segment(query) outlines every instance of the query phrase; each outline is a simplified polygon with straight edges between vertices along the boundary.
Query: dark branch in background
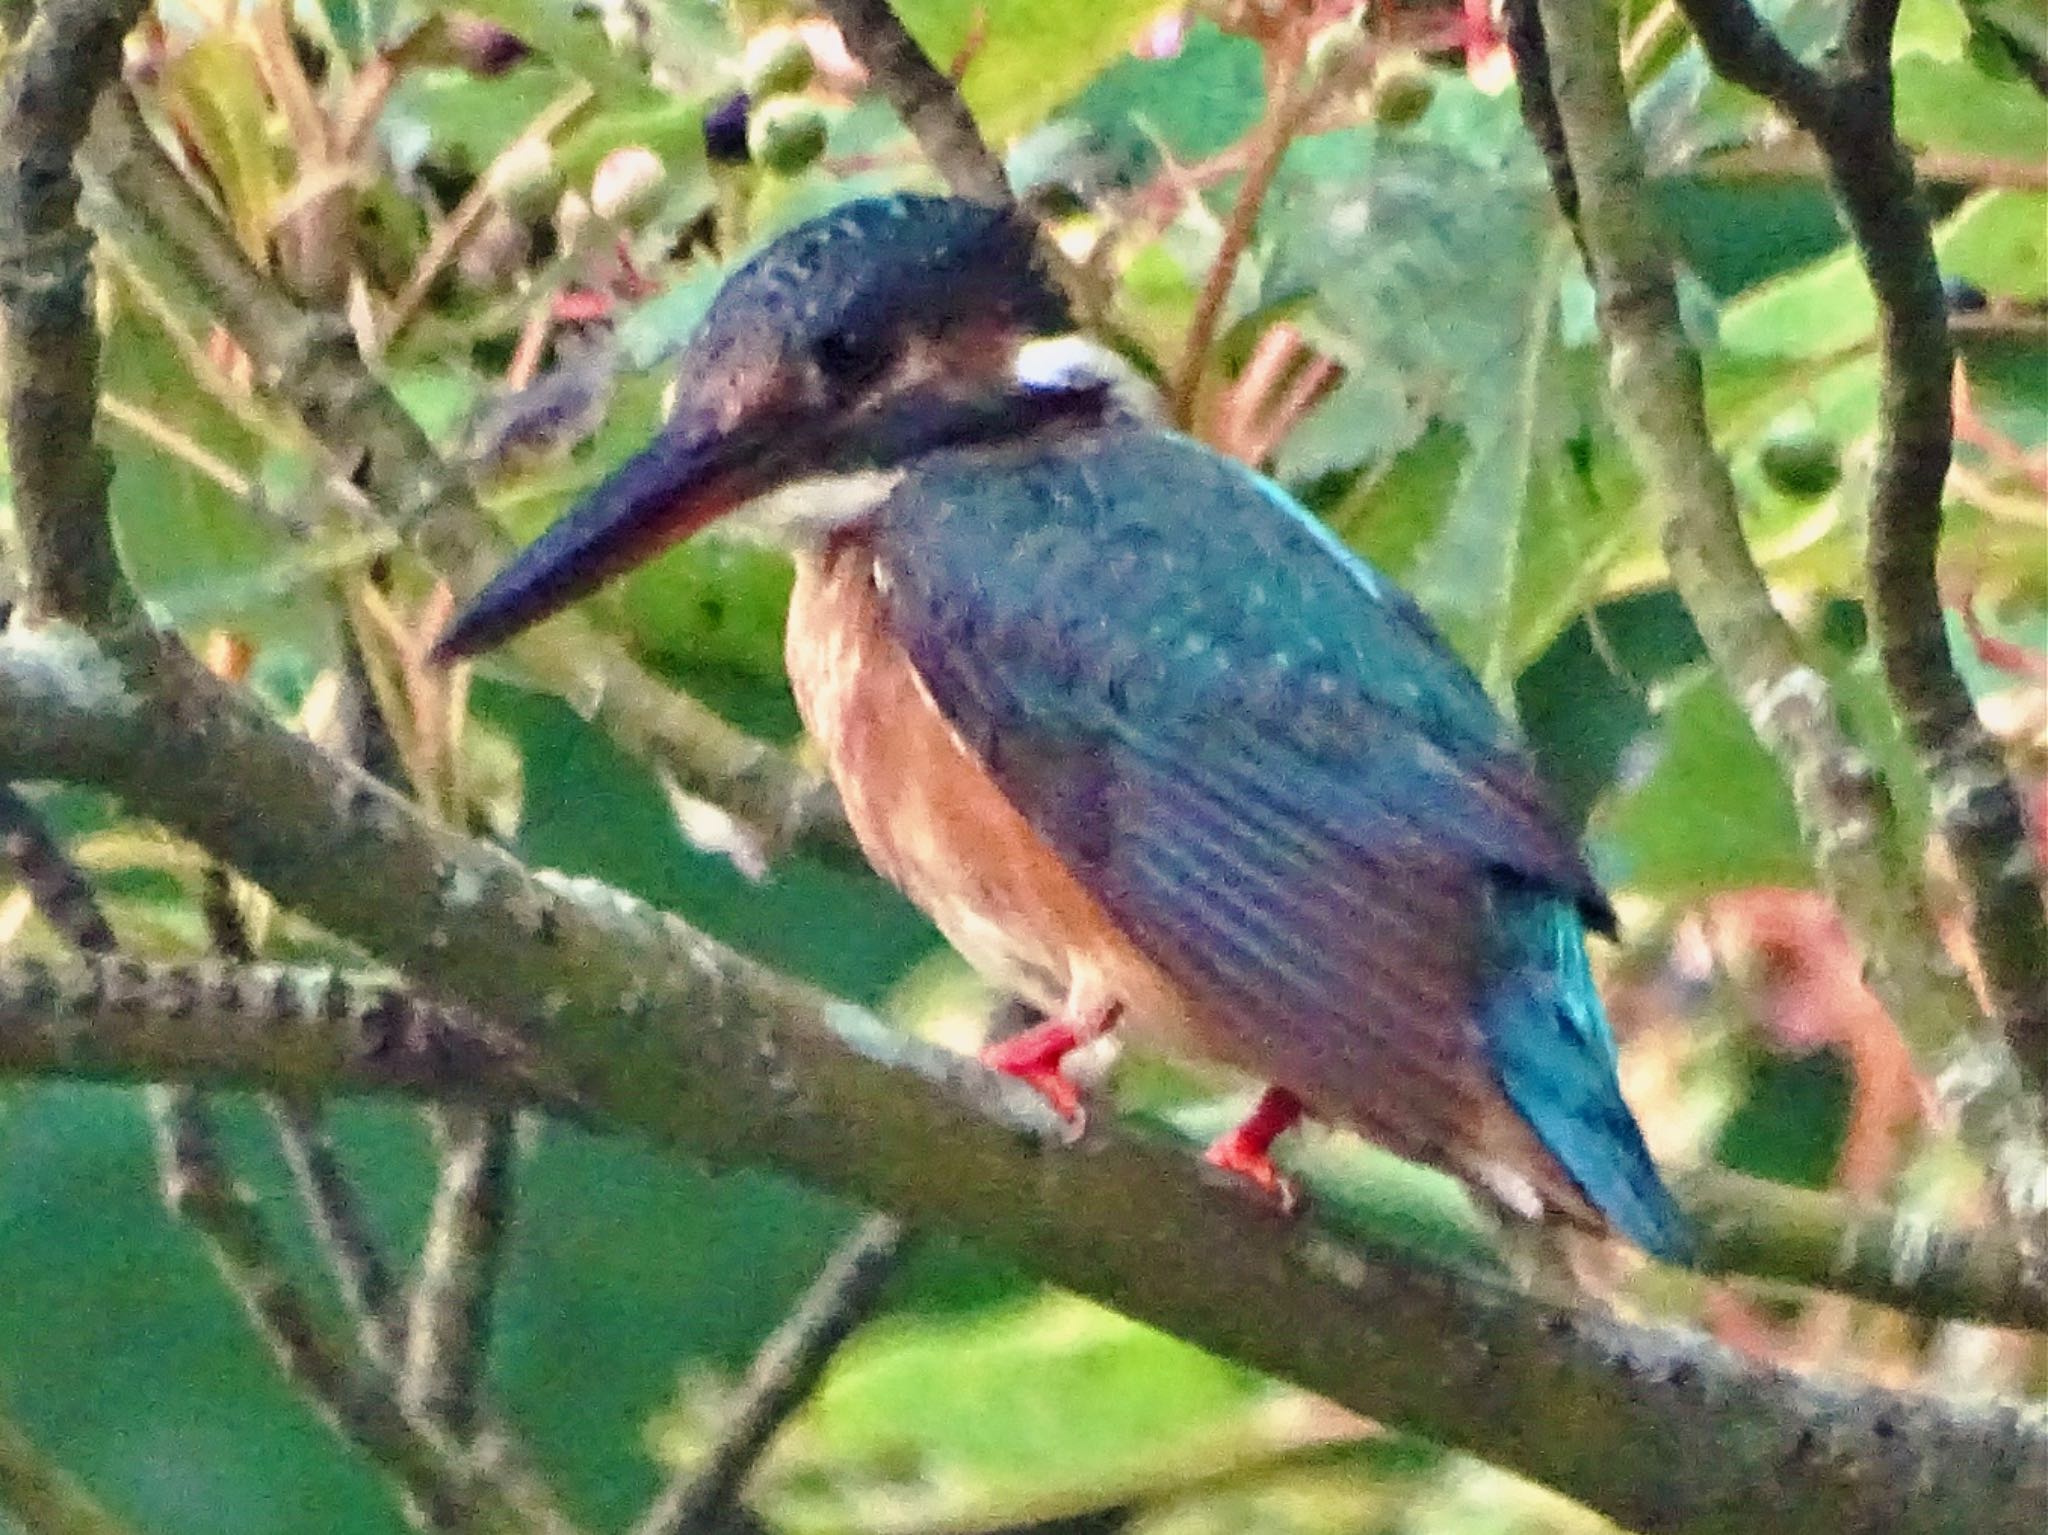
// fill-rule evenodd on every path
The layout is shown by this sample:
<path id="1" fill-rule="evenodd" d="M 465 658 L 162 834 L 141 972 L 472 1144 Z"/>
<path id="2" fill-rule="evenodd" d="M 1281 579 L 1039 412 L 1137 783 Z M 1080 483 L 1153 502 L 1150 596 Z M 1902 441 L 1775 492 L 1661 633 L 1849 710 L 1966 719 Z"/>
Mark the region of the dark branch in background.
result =
<path id="1" fill-rule="evenodd" d="M 0 1077 L 65 1076 L 116 1082 L 167 1080 L 295 1095 L 377 1093 L 512 1111 L 536 1108 L 587 1126 L 592 1122 L 521 1061 L 527 1053 L 484 1043 L 476 1016 L 429 1003 L 379 977 L 268 963 L 235 968 L 215 961 L 151 962 L 125 957 L 87 963 L 22 957 L 0 965 Z M 1898 1210 L 1703 1168 L 1682 1180 L 1680 1194 L 1696 1227 L 1703 1271 L 1831 1290 L 1921 1315 L 2048 1331 L 2048 1262 L 2028 1253 L 2012 1231 L 1931 1227 Z M 941 1087 L 956 1063 L 942 1056 L 906 1059 Z M 1324 1190 L 1311 1178 L 1307 1192 L 1325 1209 L 1342 1208 L 1342 1189 Z"/>
<path id="2" fill-rule="evenodd" d="M 104 183 L 104 196 L 88 188 L 87 217 L 116 236 L 153 237 L 205 297 L 212 314 L 253 359 L 263 380 L 376 502 L 383 522 L 463 595 L 475 592 L 513 553 L 461 472 L 444 461 L 409 414 L 367 368 L 342 316 L 305 310 L 251 263 L 156 142 L 126 92 L 112 94 L 95 119 L 86 159 L 87 181 Z M 696 699 L 656 678 L 581 614 L 569 612 L 520 641 L 512 651 L 532 678 L 572 702 L 631 753 L 674 780 L 683 792 L 726 810 L 771 854 L 801 842 L 845 864 L 859 857 L 830 786 L 771 746 L 737 730 Z"/>
<path id="3" fill-rule="evenodd" d="M 328 969 L 206 960 L 167 962 L 117 956 L 91 963 L 18 956 L 0 965 L 0 1076 L 55 1075 L 119 1082 L 166 1080 L 202 1086 L 265 1090 L 288 1098 L 326 1093 L 393 1093 L 440 1102 L 515 1107 L 538 1103 L 568 1113 L 567 1100 L 544 1089 L 521 1049 L 487 1042 L 476 1017 L 423 999 L 387 979 Z"/>
<path id="4" fill-rule="evenodd" d="M 37 811 L 12 788 L 0 782 L 0 852 L 12 866 L 38 914 L 63 939 L 84 954 L 102 956 L 113 953 L 118 941 L 84 875 L 52 838 Z"/>
<path id="5" fill-rule="evenodd" d="M 74 217 L 80 190 L 74 159 L 87 128 L 98 91 L 77 89 L 77 82 L 111 79 L 118 66 L 123 39 L 143 10 L 147 0 L 46 0 L 8 56 L 0 80 L 0 341 L 0 376 L 9 380 L 5 425 L 13 474 L 45 486 L 46 495 L 14 509 L 26 556 L 25 612 L 32 618 L 58 616 L 93 624 L 131 617 L 136 603 L 122 575 L 106 518 L 75 514 L 75 507 L 104 503 L 111 472 L 106 456 L 93 439 L 100 344 L 88 293 L 91 241 Z"/>
<path id="6" fill-rule="evenodd" d="M 784 1422 L 812 1393 L 841 1344 L 872 1314 L 897 1267 L 904 1242 L 904 1229 L 892 1217 L 870 1215 L 835 1252 L 796 1306 L 759 1351 L 729 1411 L 728 1423 L 700 1469 L 674 1480 L 634 1528 L 634 1535 L 713 1535 L 728 1524 L 747 1477 Z"/>
<path id="7" fill-rule="evenodd" d="M 237 1186 L 220 1153 L 215 1126 L 196 1090 L 185 1085 L 150 1088 L 165 1203 L 203 1238 L 215 1267 L 288 1379 L 297 1385 L 332 1427 L 359 1446 L 394 1481 L 416 1525 L 427 1531 L 481 1531 L 511 1527 L 512 1510 L 488 1508 L 488 1489 L 473 1489 L 450 1453 L 407 1420 L 390 1394 L 370 1373 L 356 1370 L 326 1336 L 316 1313 L 288 1276 L 250 1198 Z M 80 952 L 105 958 L 115 947 L 115 936 L 85 879 L 24 800 L 0 786 L 0 822 L 7 850 L 45 921 Z"/>
<path id="8" fill-rule="evenodd" d="M 273 1096 L 265 1102 L 282 1155 L 343 1304 L 367 1356 L 387 1366 L 396 1359 L 393 1309 L 397 1290 L 390 1267 L 330 1135 L 324 1114 L 312 1100 Z"/>
<path id="9" fill-rule="evenodd" d="M 1891 845 L 1894 805 L 1874 761 L 1845 731 L 1826 680 L 1777 609 L 1743 533 L 1736 489 L 1712 441 L 1700 362 L 1680 322 L 1673 267 L 1650 200 L 1618 61 L 1613 11 L 1601 0 L 1514 0 L 1525 9 L 1514 29 L 1531 68 L 1548 63 L 1547 85 L 1524 105 L 1556 108 L 1555 137 L 1567 147 L 1571 181 L 1559 191 L 1578 205 L 1577 233 L 1598 295 L 1614 413 L 1660 505 L 1662 541 L 1673 580 L 1722 676 L 1785 774 L 1823 885 L 1857 939 L 1875 990 L 1925 1059 L 1936 1059 L 1976 1032 L 1976 1014 L 1960 976 L 1939 947 L 1915 867 L 1907 867 Z"/>
<path id="10" fill-rule="evenodd" d="M 957 195 L 993 205 L 1006 206 L 1014 200 L 1001 161 L 988 147 L 952 80 L 935 66 L 885 0 L 819 0 L 819 7 L 838 28 L 852 56 L 864 66 L 949 188 Z"/>
<path id="11" fill-rule="evenodd" d="M 390 1268 L 331 1139 L 318 1099 L 310 1095 L 287 1097 L 270 1094 L 264 1101 L 279 1147 L 329 1271 L 367 1359 L 389 1368 L 395 1357 L 391 1310 L 394 1291 Z M 213 953 L 238 965 L 252 964 L 257 956 L 236 902 L 231 873 L 216 864 L 205 871 L 201 908 Z"/>
<path id="12" fill-rule="evenodd" d="M 2039 866 L 1998 745 L 1983 727 L 1951 653 L 1937 583 L 1943 490 L 1951 459 L 1953 352 L 1932 233 L 1910 155 L 1896 132 L 1890 56 L 1899 0 L 1853 0 L 1834 64 L 1825 74 L 1799 63 L 1743 0 L 1678 0 L 1712 64 L 1728 80 L 1762 95 L 1815 140 L 1877 302 L 1882 369 L 1879 455 L 1868 515 L 1867 563 L 1872 625 L 1889 690 L 1930 784 L 1934 823 L 1953 856 L 1968 899 L 1970 930 L 1993 1012 L 2036 1091 L 2048 1090 L 2048 926 Z"/>

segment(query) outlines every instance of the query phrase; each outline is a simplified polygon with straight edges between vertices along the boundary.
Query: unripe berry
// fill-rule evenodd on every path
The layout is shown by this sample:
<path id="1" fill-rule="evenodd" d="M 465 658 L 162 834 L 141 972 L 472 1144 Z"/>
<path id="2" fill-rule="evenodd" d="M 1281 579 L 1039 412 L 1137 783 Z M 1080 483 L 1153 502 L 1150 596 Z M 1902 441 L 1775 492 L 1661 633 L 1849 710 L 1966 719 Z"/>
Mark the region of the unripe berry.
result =
<path id="1" fill-rule="evenodd" d="M 1770 485 L 1782 494 L 1799 499 L 1813 500 L 1827 495 L 1841 480 L 1840 456 L 1833 441 L 1814 428 L 1803 426 L 1784 426 L 1773 430 L 1759 452 L 1758 465 Z"/>
<path id="2" fill-rule="evenodd" d="M 818 160 L 827 142 L 827 125 L 822 111 L 804 100 L 784 97 L 759 103 L 749 116 L 748 143 L 752 161 L 774 174 L 791 177 Z"/>

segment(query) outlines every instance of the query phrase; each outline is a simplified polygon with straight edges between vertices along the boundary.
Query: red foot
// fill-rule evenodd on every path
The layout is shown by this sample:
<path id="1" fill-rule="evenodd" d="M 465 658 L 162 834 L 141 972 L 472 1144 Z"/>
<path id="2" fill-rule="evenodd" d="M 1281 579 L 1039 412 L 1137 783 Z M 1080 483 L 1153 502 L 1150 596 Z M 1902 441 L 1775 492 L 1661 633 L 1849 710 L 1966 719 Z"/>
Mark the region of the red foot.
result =
<path id="1" fill-rule="evenodd" d="M 1244 1178 L 1276 1203 L 1283 1214 L 1295 1214 L 1301 1209 L 1304 1199 L 1296 1185 L 1277 1170 L 1268 1154 L 1273 1143 L 1302 1119 L 1303 1103 L 1284 1087 L 1268 1086 L 1251 1113 L 1240 1125 L 1215 1141 L 1206 1151 L 1205 1160 L 1211 1165 Z"/>
<path id="2" fill-rule="evenodd" d="M 1059 1069 L 1062 1059 L 1085 1041 L 1074 1027 L 1061 1020 L 1048 1020 L 983 1050 L 978 1058 L 988 1068 L 1021 1080 L 1040 1093 L 1062 1117 L 1079 1126 L 1084 1117 L 1078 1089 Z"/>

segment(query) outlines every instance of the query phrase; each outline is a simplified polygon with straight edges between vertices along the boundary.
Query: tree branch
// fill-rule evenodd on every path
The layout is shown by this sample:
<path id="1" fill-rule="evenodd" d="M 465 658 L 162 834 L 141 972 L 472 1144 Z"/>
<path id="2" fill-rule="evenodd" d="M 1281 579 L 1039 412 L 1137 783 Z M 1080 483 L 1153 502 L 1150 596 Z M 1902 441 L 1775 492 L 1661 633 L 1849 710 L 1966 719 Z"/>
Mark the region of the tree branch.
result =
<path id="1" fill-rule="evenodd" d="M 634 1528 L 634 1535 L 715 1535 L 727 1518 L 750 1472 L 784 1422 L 811 1395 L 839 1347 L 870 1316 L 897 1268 L 904 1241 L 903 1227 L 890 1216 L 870 1216 L 842 1244 L 754 1359 L 723 1431 L 701 1468 L 673 1480 Z"/>
<path id="2" fill-rule="evenodd" d="M 1982 726 L 1950 652 L 1936 581 L 1942 493 L 1951 456 L 1953 351 L 1931 232 L 1909 153 L 1898 137 L 1892 107 L 1890 54 L 1898 0 L 1856 0 L 1844 24 L 1841 74 L 1826 79 L 1808 70 L 1797 91 L 1787 91 L 1782 70 L 1760 66 L 1785 50 L 1743 0 L 1680 0 L 1717 71 L 1768 98 L 1814 138 L 1877 299 L 1883 372 L 1880 455 L 1869 514 L 1868 562 L 1873 624 L 1887 682 L 1932 787 L 1935 823 L 1953 853 L 1970 901 L 1971 930 L 1994 1012 L 2038 1091 L 2048 1082 L 2048 916 L 2044 916 L 2041 873 L 1998 748 Z"/>
<path id="3" fill-rule="evenodd" d="M 290 1098 L 335 1093 L 394 1093 L 440 1102 L 508 1107 L 545 1104 L 559 1113 L 570 1111 L 565 1099 L 547 1092 L 524 1060 L 528 1052 L 506 1042 L 487 1043 L 475 1017 L 429 1002 L 388 980 L 333 969 L 213 960 L 163 962 L 116 955 L 93 961 L 16 956 L 0 966 L 0 1075 L 60 1075 L 115 1082 L 173 1081 L 195 1086 L 264 1090 Z"/>
<path id="4" fill-rule="evenodd" d="M 2048 919 L 2038 863 L 1999 747 L 1982 725 L 1951 652 L 1936 580 L 1943 493 L 1952 454 L 1954 356 L 1932 234 L 1909 151 L 1896 134 L 1890 56 L 1899 0 L 1854 0 L 1845 19 L 1837 71 L 1826 76 L 1789 60 L 1788 51 L 1744 0 L 1679 0 L 1716 71 L 1765 97 L 1813 137 L 1877 301 L 1881 361 L 1880 448 L 1869 510 L 1867 557 L 1872 625 L 1888 686 L 1931 787 L 1933 817 L 1968 894 L 1970 929 L 1993 1013 L 2036 1092 L 2048 1091 Z"/>
<path id="5" fill-rule="evenodd" d="M 387 1368 L 396 1363 L 395 1284 L 381 1245 L 371 1230 L 357 1190 L 342 1165 L 324 1116 L 314 1101 L 271 1095 L 265 1103 L 282 1155 L 338 1293 L 366 1357 Z"/>
<path id="6" fill-rule="evenodd" d="M 962 197 L 1002 207 L 1014 200 L 1002 164 L 983 139 L 954 82 L 935 66 L 885 0 L 819 0 L 819 7 L 838 28 L 852 56 L 865 67 L 950 189 Z"/>
<path id="7" fill-rule="evenodd" d="M 1795 122 L 1818 121 L 1829 109 L 1828 83 L 1818 71 L 1802 63 L 1747 4 L 1710 0 L 1698 5 L 1679 0 L 1679 5 L 1714 70 L 1724 78 L 1778 104 Z"/>
<path id="8" fill-rule="evenodd" d="M 456 1448 L 402 1412 L 377 1370 L 355 1367 L 333 1343 L 284 1268 L 249 1197 L 238 1188 L 222 1163 L 210 1117 L 190 1088 L 152 1088 L 166 1204 L 204 1236 L 217 1270 L 274 1356 L 282 1373 L 302 1390 L 336 1431 L 359 1446 L 398 1487 L 413 1522 L 423 1530 L 570 1534 L 567 1525 L 545 1510 L 521 1507 L 504 1498 L 491 1480 L 469 1474 Z"/>
<path id="9" fill-rule="evenodd" d="M 74 218 L 80 189 L 73 162 L 98 94 L 117 71 L 123 39 L 145 7 L 145 0 L 46 0 L 7 57 L 0 79 L 0 376 L 10 380 L 5 420 L 11 471 L 16 481 L 15 513 L 26 556 L 25 613 L 33 620 L 57 615 L 94 627 L 125 620 L 137 610 L 117 560 L 105 506 L 111 470 L 94 437 L 99 344 L 88 294 L 91 240 Z"/>
<path id="10" fill-rule="evenodd" d="M 1997 1403 L 1957 1403 L 1813 1380 L 1744 1360 L 1700 1338 L 1549 1305 L 1488 1279 L 1342 1245 L 1321 1229 L 1281 1225 L 1182 1151 L 1103 1131 L 1074 1148 L 1036 1095 L 957 1057 L 886 1030 L 867 1014 L 760 968 L 680 922 L 596 885 L 527 873 L 502 853 L 427 822 L 388 792 L 287 732 L 176 649 L 129 638 L 104 648 L 59 625 L 0 638 L 0 774 L 96 783 L 231 862 L 310 916 L 505 1024 L 590 1117 L 647 1133 L 716 1163 L 763 1162 L 913 1221 L 954 1229 L 1064 1286 L 1377 1417 L 1517 1469 L 1646 1530 L 1705 1530 L 1743 1521 L 1825 1530 L 1937 1530 L 1959 1506 L 2023 1529 L 2048 1483 L 2048 1429 Z"/>
<path id="11" fill-rule="evenodd" d="M 1894 1209 L 1714 1170 L 1680 1178 L 1677 1193 L 1696 1234 L 1700 1268 L 1706 1272 L 1763 1279 L 1833 1291 L 1929 1317 L 1971 1320 L 2048 1332 L 2048 1254 L 2034 1249 L 2011 1227 L 1990 1231 L 1964 1231 L 1941 1227 Z"/>
<path id="12" fill-rule="evenodd" d="M 1822 882 L 1855 935 L 1875 990 L 1925 1060 L 1947 1053 L 1976 1032 L 1976 1011 L 1954 966 L 1940 950 L 1917 877 L 1889 843 L 1895 810 L 1876 763 L 1843 729 L 1827 682 L 1776 608 L 1742 530 L 1737 494 L 1706 422 L 1701 366 L 1680 322 L 1672 265 L 1652 210 L 1617 59 L 1612 10 L 1601 0 L 1522 0 L 1535 5 L 1551 71 L 1548 97 L 1557 108 L 1579 210 L 1578 231 L 1598 296 L 1615 415 L 1661 507 L 1663 544 L 1671 573 L 1715 664 L 1785 774 Z M 1793 79 L 1766 49 L 1755 56 L 1770 77 Z"/>
<path id="13" fill-rule="evenodd" d="M 380 1093 L 509 1111 L 536 1108 L 588 1124 L 590 1119 L 520 1059 L 530 1052 L 484 1043 L 473 1016 L 426 1002 L 381 978 L 319 968 L 111 958 L 95 962 L 20 957 L 0 966 L 0 1076 L 66 1076 L 120 1082 L 160 1080 L 293 1094 Z M 1680 1180 L 1683 1203 L 1696 1228 L 1703 1272 L 1832 1290 L 1918 1315 L 2048 1331 L 2048 1267 L 2003 1229 L 1967 1230 L 1931 1227 L 1900 1211 L 1705 1169 Z M 905 1064 L 940 1087 L 959 1069 L 954 1057 L 910 1055 Z M 1340 1190 L 1323 1200 L 1313 1179 L 1308 1191 L 1319 1208 L 1341 1209 Z"/>
<path id="14" fill-rule="evenodd" d="M 1910 154 L 1898 137 L 1892 106 L 1890 43 L 1898 0 L 1861 0 L 1851 11 L 1844 55 L 1867 70 L 1835 85 L 1837 108 L 1816 137 L 1878 304 L 1882 369 L 1879 459 L 1870 500 L 1867 560 L 1873 630 L 1889 689 L 1930 785 L 1934 823 L 1953 856 L 1967 897 L 1970 931 L 1992 1011 L 2037 1092 L 2048 1092 L 2048 910 L 2044 910 L 2042 871 L 1999 746 L 1984 727 L 1952 655 L 1937 582 L 1943 491 L 1952 455 L 1954 357 L 1936 252 Z"/>
<path id="15" fill-rule="evenodd" d="M 382 511 L 382 521 L 462 594 L 474 593 L 513 553 L 463 474 L 442 459 L 416 423 L 367 368 L 342 316 L 305 311 L 250 262 L 158 145 L 125 92 L 99 112 L 87 150 L 88 214 L 113 242 L 128 234 L 133 219 L 101 221 L 94 213 L 93 181 L 129 213 L 140 212 L 207 301 L 212 313 L 256 362 L 266 386 L 301 416 L 310 434 L 354 473 Z M 731 726 L 698 700 L 656 678 L 581 614 L 569 612 L 520 640 L 511 651 L 536 682 L 570 700 L 627 750 L 674 780 L 682 792 L 715 804 L 740 821 L 770 854 L 802 841 L 847 863 L 859 856 L 829 784 L 779 751 Z"/>

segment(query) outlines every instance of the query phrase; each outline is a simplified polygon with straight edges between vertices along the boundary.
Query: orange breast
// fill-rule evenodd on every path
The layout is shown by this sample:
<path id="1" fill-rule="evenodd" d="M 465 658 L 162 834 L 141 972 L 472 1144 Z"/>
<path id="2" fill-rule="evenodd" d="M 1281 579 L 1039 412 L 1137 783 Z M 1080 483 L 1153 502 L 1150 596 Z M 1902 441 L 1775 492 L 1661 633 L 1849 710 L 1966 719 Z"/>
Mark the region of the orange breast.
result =
<path id="1" fill-rule="evenodd" d="M 1165 975 L 1120 934 L 1100 906 L 1016 809 L 940 712 L 888 624 L 869 551 L 858 537 L 842 536 L 823 550 L 799 555 L 786 642 L 786 663 L 799 709 L 841 793 L 850 823 L 873 865 L 927 913 L 977 971 L 1046 1011 L 1079 1019 L 1106 1002 L 1121 1004 L 1125 1023 L 1181 1054 L 1229 1065 L 1268 1081 L 1255 1019 L 1232 1024 L 1191 1009 Z M 1545 1207 L 1597 1229 L 1600 1219 L 1525 1124 L 1490 1085 L 1477 1095 L 1483 1110 L 1444 1142 L 1417 1142 L 1402 1115 L 1385 1118 L 1349 1095 L 1333 1099 L 1314 1081 L 1287 1082 L 1317 1116 L 1360 1128 L 1401 1152 L 1454 1166 L 1508 1207 L 1533 1215 Z"/>
<path id="2" fill-rule="evenodd" d="M 1177 1033 L 1181 1012 L 1166 979 L 1120 935 L 1096 902 L 1012 805 L 937 708 L 903 648 L 889 630 L 868 551 L 858 537 L 841 537 L 822 551 L 800 555 L 786 643 L 787 666 L 800 711 L 842 795 L 851 825 L 874 866 L 928 914 L 960 952 L 984 975 L 1049 1012 L 1120 1002 L 1130 1023 Z"/>

